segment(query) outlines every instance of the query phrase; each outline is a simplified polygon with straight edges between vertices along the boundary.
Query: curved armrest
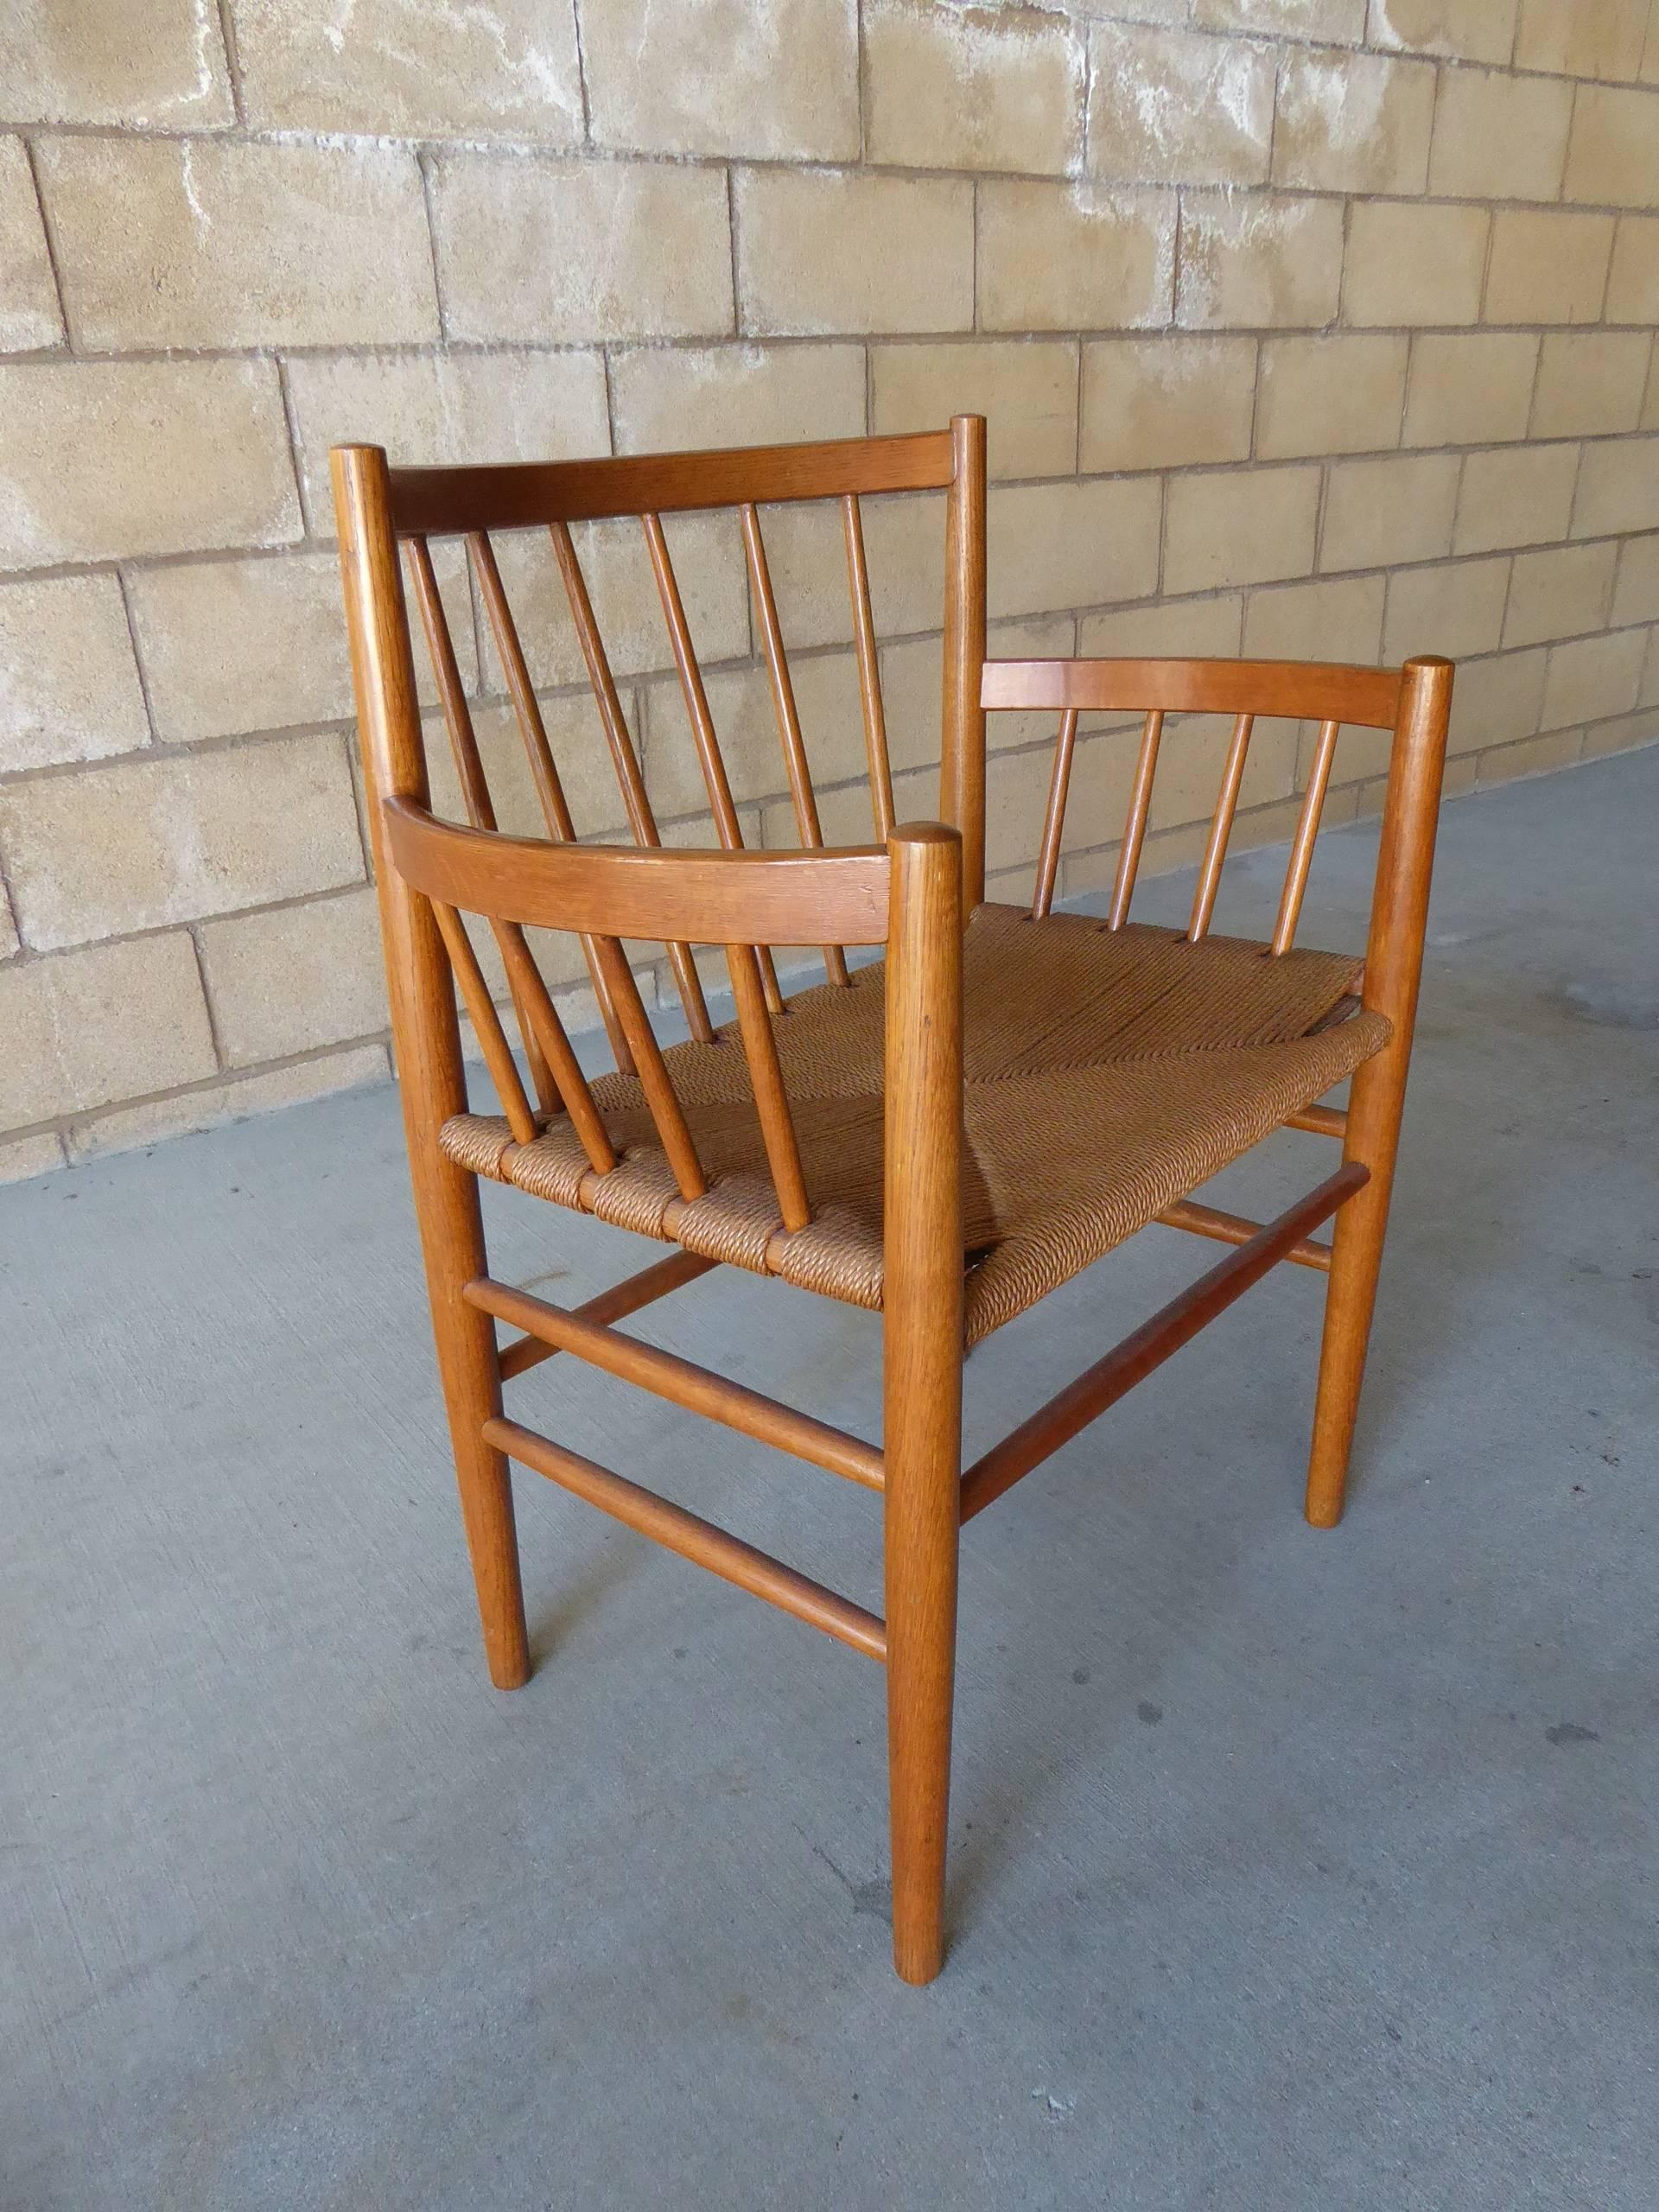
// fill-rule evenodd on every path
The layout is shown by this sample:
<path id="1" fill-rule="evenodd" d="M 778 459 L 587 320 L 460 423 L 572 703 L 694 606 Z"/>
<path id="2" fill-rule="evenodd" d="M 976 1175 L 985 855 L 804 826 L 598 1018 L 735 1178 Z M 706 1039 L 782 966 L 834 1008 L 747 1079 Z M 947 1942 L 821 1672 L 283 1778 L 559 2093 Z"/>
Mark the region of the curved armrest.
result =
<path id="1" fill-rule="evenodd" d="M 806 852 L 668 850 L 559 843 L 476 830 L 438 819 L 413 800 L 393 797 L 382 808 L 392 863 L 405 883 L 442 905 L 519 924 L 591 935 L 720 944 L 885 944 L 888 931 L 889 855 L 883 847 L 830 849 Z"/>

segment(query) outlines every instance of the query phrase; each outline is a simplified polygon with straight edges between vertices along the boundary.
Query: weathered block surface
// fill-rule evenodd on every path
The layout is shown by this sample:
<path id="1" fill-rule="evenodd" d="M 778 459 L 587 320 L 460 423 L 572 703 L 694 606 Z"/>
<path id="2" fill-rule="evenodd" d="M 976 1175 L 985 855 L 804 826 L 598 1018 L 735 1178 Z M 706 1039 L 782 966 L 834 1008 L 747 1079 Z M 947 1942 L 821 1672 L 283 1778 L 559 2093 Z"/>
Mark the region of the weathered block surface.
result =
<path id="1" fill-rule="evenodd" d="M 488 8 L 454 6 L 441 0 L 237 0 L 235 19 L 237 57 L 248 119 L 258 128 L 423 137 L 454 134 L 470 139 L 532 139 L 545 145 L 576 145 L 582 137 L 582 96 L 574 13 L 537 0 L 491 0 Z M 589 0 L 585 10 L 590 42 L 598 8 Z"/>
<path id="2" fill-rule="evenodd" d="M 1261 184 L 1268 179 L 1272 149 L 1275 70 L 1272 48 L 1137 25 L 1102 23 L 1091 31 L 1088 162 L 1090 174 L 1103 179 L 1179 183 Z"/>
<path id="3" fill-rule="evenodd" d="M 378 443 L 403 466 L 502 462 L 900 434 L 976 411 L 989 418 L 991 651 L 1459 658 L 1452 789 L 1554 767 L 1659 734 L 1659 23 L 1646 0 L 23 0 L 0 37 L 0 1024 L 22 1042 L 0 1096 L 0 1174 L 80 1157 L 385 1071 L 328 474 L 331 444 Z M 871 834 L 842 512 L 832 503 L 766 509 L 760 518 L 828 836 Z M 747 837 L 796 833 L 737 518 L 687 514 L 667 534 Z M 864 502 L 864 527 L 900 813 L 938 811 L 944 501 L 909 495 Z M 708 842 L 708 802 L 642 533 L 630 518 L 580 526 L 575 537 L 666 842 Z M 548 732 L 582 835 L 626 836 L 625 808 L 545 532 L 528 528 L 496 545 Z M 497 647 L 460 543 L 432 551 L 477 741 L 510 829 L 544 826 Z M 1000 896 L 1027 890 L 1052 757 L 1052 717 L 1005 715 L 990 728 L 993 875 Z M 1134 755 L 1128 717 L 1084 722 L 1063 891 L 1109 881 Z M 1145 866 L 1196 856 L 1229 734 L 1213 717 L 1173 726 Z M 1236 843 L 1287 835 L 1311 759 L 1309 730 L 1263 726 L 1253 751 Z M 1388 741 L 1356 734 L 1339 753 L 1328 822 L 1378 808 Z M 537 934 L 550 985 L 580 1026 L 597 1014 L 575 941 Z M 415 664 L 438 807 L 461 807 L 423 643 Z M 146 1033 L 70 1049 L 65 1027 L 125 997 Z M 660 950 L 637 947 L 646 1002 L 664 1001 Z"/>
<path id="4" fill-rule="evenodd" d="M 1352 325 L 1407 326 L 1472 323 L 1479 319 L 1490 219 L 1484 208 L 1449 204 L 1377 201 L 1357 203 L 1351 210 L 1342 290 L 1343 320 Z"/>
<path id="5" fill-rule="evenodd" d="M 1444 73 L 1440 89 L 1430 161 L 1429 190 L 1450 197 L 1552 200 L 1560 194 L 1573 113 L 1573 89 L 1570 82 L 1459 68 Z"/>
<path id="6" fill-rule="evenodd" d="M 1319 565 L 1322 570 L 1372 568 L 1439 558 L 1451 552 L 1460 470 L 1454 456 L 1435 454 L 1340 462 L 1329 469 Z"/>
<path id="7" fill-rule="evenodd" d="M 420 174 L 410 153 L 373 147 L 247 146 L 187 139 L 146 142 L 84 137 L 43 142 L 39 155 L 72 338 L 85 351 L 420 341 L 437 337 L 439 325 Z"/>
<path id="8" fill-rule="evenodd" d="M 1123 192 L 1090 184 L 995 180 L 981 186 L 978 195 L 977 296 L 980 327 L 1000 331 L 1160 327 L 1170 320 L 1177 209 L 1173 196 L 1166 193 Z"/>
<path id="9" fill-rule="evenodd" d="M 41 960 L 16 962 L 0 969 L 0 1028 L 7 1045 L 0 1058 L 0 1126 L 12 1130 L 212 1075 L 217 1064 L 193 946 L 182 931 L 119 944 L 94 946 Z"/>
<path id="10" fill-rule="evenodd" d="M 512 162 L 456 154 L 442 157 L 434 168 L 432 189 L 438 272 L 447 334 L 455 338 L 580 343 L 596 340 L 726 334 L 734 327 L 726 179 L 717 171 L 644 162 Z"/>
<path id="11" fill-rule="evenodd" d="M 1372 43 L 1382 48 L 1446 56 L 1467 61 L 1507 63 L 1513 48 L 1519 0 L 1371 0 L 1368 29 Z"/>
<path id="12" fill-rule="evenodd" d="M 113 575 L 62 575 L 0 587 L 0 775 L 122 753 L 148 743 L 149 731 L 120 588 Z"/>
<path id="13" fill-rule="evenodd" d="M 133 129 L 199 130 L 231 125 L 235 113 L 220 25 L 214 0 L 124 0 L 118 10 L 104 0 L 50 0 L 50 4 L 10 9 L 6 23 L 3 106 L 9 121 L 113 124 Z"/>
<path id="14" fill-rule="evenodd" d="M 764 346 L 749 343 L 710 347 L 613 349 L 609 360 L 617 449 L 622 453 L 803 442 L 816 438 L 862 435 L 865 428 L 866 362 L 862 346 L 847 344 Z"/>
<path id="15" fill-rule="evenodd" d="M 1319 470 L 1294 466 L 1176 478 L 1170 485 L 1165 550 L 1165 588 L 1182 592 L 1304 575 L 1312 570 L 1319 501 Z"/>
<path id="16" fill-rule="evenodd" d="M 201 963 L 220 1048 L 229 1067 L 240 1067 L 381 1032 L 388 1020 L 374 892 L 368 887 L 297 906 L 208 922 L 200 930 Z"/>
<path id="17" fill-rule="evenodd" d="M 0 570 L 157 553 L 290 543 L 301 535 L 300 513 L 277 376 L 272 362 L 255 360 L 73 362 L 0 366 L 0 404 L 7 480 L 0 509 Z"/>
<path id="18" fill-rule="evenodd" d="M 362 866 L 344 746 L 338 737 L 274 739 L 231 749 L 91 766 L 74 777 L 48 777 L 0 790 L 0 850 L 4 850 L 20 931 L 26 944 L 41 951 L 328 889 L 361 878 Z"/>
<path id="19" fill-rule="evenodd" d="M 1256 343 L 1250 339 L 1180 337 L 1116 340 L 1086 345 L 1083 357 L 1081 464 L 1086 472 L 1124 471 L 1246 460 L 1249 456 L 1255 398 Z"/>
<path id="20" fill-rule="evenodd" d="M 1567 536 L 1580 468 L 1580 449 L 1576 443 L 1535 444 L 1519 449 L 1470 453 L 1465 461 L 1458 505 L 1455 551 L 1465 553 L 1543 543 Z"/>
<path id="21" fill-rule="evenodd" d="M 1395 664 L 1414 654 L 1440 653 L 1458 660 L 1497 650 L 1500 641 L 1509 588 L 1510 564 L 1505 557 L 1464 560 L 1450 566 L 1396 569 L 1390 575 L 1382 647 L 1383 660 Z"/>
<path id="22" fill-rule="evenodd" d="M 874 162 L 937 168 L 1066 174 L 1075 168 L 1081 132 L 1085 64 L 1083 38 L 1061 13 L 1018 8 L 971 12 L 906 0 L 871 0 L 863 11 L 868 99 L 867 157 Z"/>
<path id="23" fill-rule="evenodd" d="M 64 331 L 54 276 L 28 156 L 21 137 L 0 137 L 0 353 L 20 353 L 52 346 L 60 341 Z"/>
<path id="24" fill-rule="evenodd" d="M 1342 205 L 1335 199 L 1256 196 L 1230 198 L 1188 194 L 1183 197 L 1180 266 L 1176 320 L 1185 328 L 1322 327 L 1335 318 L 1340 294 L 1343 242 Z"/>
<path id="25" fill-rule="evenodd" d="M 1061 605 L 1079 606 L 1147 596 L 1156 589 L 1160 502 L 1156 482 L 1086 480 L 1075 484 L 1003 487 L 994 492 L 989 501 L 988 604 L 993 616 L 1037 613 Z"/>
<path id="26" fill-rule="evenodd" d="M 859 150 L 856 13 L 854 0 L 771 0 L 762 8 L 747 0 L 675 0 L 674 6 L 642 10 L 636 0 L 583 0 L 582 20 L 589 111 L 596 144 L 638 152 L 824 162 L 855 160 Z"/>
<path id="27" fill-rule="evenodd" d="M 1256 450 L 1263 459 L 1382 450 L 1400 442 L 1409 344 L 1405 337 L 1313 337 L 1271 340 L 1262 347 L 1256 429 Z"/>
<path id="28" fill-rule="evenodd" d="M 1273 151 L 1273 176 L 1278 185 L 1320 191 L 1410 194 L 1426 188 L 1437 72 L 1424 64 L 1310 51 L 1288 57 L 1281 75 Z"/>
<path id="29" fill-rule="evenodd" d="M 1077 463 L 1078 353 L 1074 341 L 1016 340 L 884 346 L 872 349 L 870 369 L 874 429 L 886 433 L 941 428 L 957 413 L 983 413 L 989 423 L 988 464 L 992 476 L 1022 479 L 1069 475 Z"/>
<path id="30" fill-rule="evenodd" d="M 741 327 L 757 335 L 966 330 L 973 324 L 974 206 L 972 188 L 961 181 L 770 168 L 739 171 L 733 183 Z"/>

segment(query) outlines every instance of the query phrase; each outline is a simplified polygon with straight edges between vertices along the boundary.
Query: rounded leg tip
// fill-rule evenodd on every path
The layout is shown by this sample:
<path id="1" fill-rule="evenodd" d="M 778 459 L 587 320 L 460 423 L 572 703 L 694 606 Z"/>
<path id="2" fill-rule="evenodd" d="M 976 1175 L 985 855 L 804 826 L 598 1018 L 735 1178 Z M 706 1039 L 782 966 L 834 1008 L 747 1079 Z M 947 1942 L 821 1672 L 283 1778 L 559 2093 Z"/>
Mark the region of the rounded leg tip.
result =
<path id="1" fill-rule="evenodd" d="M 925 1986 L 938 1977 L 944 1962 L 943 1936 L 936 1932 L 923 1939 L 906 1939 L 895 1933 L 893 1946 L 893 1965 L 899 1978 L 911 1986 Z"/>
<path id="2" fill-rule="evenodd" d="M 532 1669 L 527 1647 L 522 1643 L 504 1651 L 486 1650 L 486 1662 L 492 1685 L 499 1690 L 508 1691 L 518 1689 L 529 1681 Z"/>
<path id="3" fill-rule="evenodd" d="M 1322 1529 L 1335 1529 L 1343 1518 L 1344 1500 L 1339 1497 L 1333 1499 L 1307 1499 L 1305 1507 L 1305 1519 L 1309 1526 Z"/>

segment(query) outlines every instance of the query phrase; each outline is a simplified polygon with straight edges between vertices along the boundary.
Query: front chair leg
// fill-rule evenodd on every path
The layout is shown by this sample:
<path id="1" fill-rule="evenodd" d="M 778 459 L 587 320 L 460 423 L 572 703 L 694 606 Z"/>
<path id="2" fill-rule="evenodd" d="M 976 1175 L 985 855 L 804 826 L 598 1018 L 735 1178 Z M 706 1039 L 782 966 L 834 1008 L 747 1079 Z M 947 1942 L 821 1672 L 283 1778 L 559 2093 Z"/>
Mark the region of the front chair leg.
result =
<path id="1" fill-rule="evenodd" d="M 919 1985 L 935 1978 L 941 1967 L 955 1659 L 958 1556 L 961 1348 L 959 1325 L 945 1338 L 936 1315 L 907 1302 L 887 1307 L 885 1329 L 886 1412 L 885 1575 L 894 1967 L 904 1980 Z"/>
<path id="2" fill-rule="evenodd" d="M 960 1433 L 963 1325 L 961 844 L 955 833 L 935 824 L 898 830 L 889 845 L 893 865 L 886 1001 L 884 1233 L 884 1537 L 894 1966 L 904 1980 L 925 1984 L 938 1973 L 943 1959 L 943 1922 L 960 1521 Z"/>

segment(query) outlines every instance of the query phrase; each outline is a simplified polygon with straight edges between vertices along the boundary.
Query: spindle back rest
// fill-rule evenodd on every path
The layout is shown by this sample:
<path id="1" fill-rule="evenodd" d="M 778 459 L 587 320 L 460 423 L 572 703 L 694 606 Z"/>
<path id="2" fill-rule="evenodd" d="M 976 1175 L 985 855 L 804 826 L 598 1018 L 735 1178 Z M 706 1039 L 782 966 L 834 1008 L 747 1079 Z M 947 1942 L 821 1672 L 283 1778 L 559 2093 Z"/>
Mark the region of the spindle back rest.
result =
<path id="1" fill-rule="evenodd" d="M 611 1171 L 616 1154 L 524 932 L 526 924 L 575 932 L 620 1071 L 636 1076 L 683 1198 L 702 1196 L 708 1179 L 621 939 L 664 944 L 690 1037 L 716 1042 L 693 951 L 697 944 L 721 946 L 782 1222 L 792 1230 L 812 1217 L 772 1023 L 785 1010 L 772 947 L 820 943 L 829 982 L 849 984 L 845 946 L 884 942 L 893 785 L 861 500 L 885 493 L 944 491 L 945 575 L 941 812 L 963 830 L 964 884 L 976 893 L 983 855 L 984 423 L 965 416 L 940 432 L 814 444 L 528 465 L 392 470 L 378 448 L 340 448 L 333 457 L 343 531 L 359 534 L 344 564 L 357 651 L 377 656 L 378 681 L 359 690 L 381 706 L 369 719 L 370 813 L 378 865 L 391 865 L 428 909 L 515 1140 L 531 1142 L 550 1115 L 567 1113 L 596 1174 Z M 875 847 L 828 852 L 771 572 L 761 509 L 821 499 L 840 505 Z M 801 853 L 748 854 L 664 516 L 734 507 Z M 625 518 L 639 521 L 698 763 L 717 852 L 665 851 L 571 524 Z M 491 534 L 535 528 L 547 531 L 633 848 L 583 847 Z M 460 534 L 500 667 L 548 842 L 503 837 L 432 555 L 432 538 Z M 432 666 L 467 830 L 431 817 L 399 554 Z M 531 1078 L 527 1090 L 463 917 L 484 918 L 501 957 Z"/>

